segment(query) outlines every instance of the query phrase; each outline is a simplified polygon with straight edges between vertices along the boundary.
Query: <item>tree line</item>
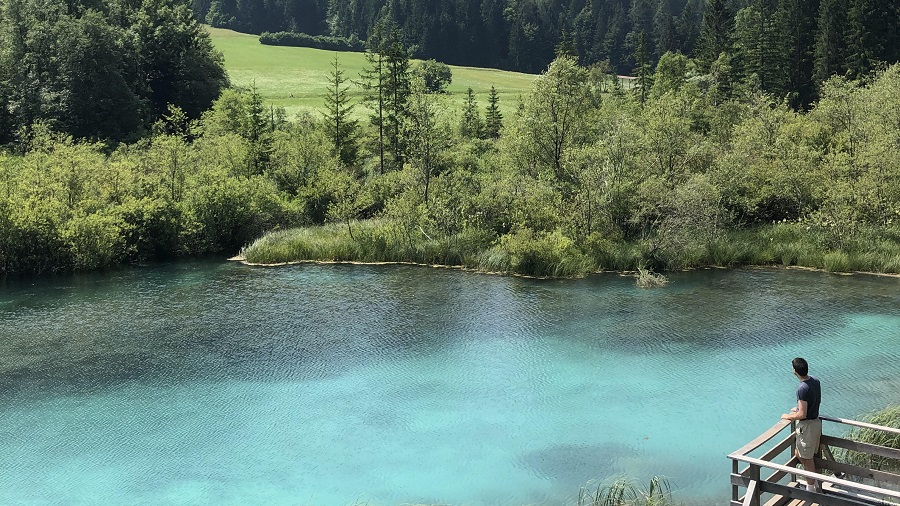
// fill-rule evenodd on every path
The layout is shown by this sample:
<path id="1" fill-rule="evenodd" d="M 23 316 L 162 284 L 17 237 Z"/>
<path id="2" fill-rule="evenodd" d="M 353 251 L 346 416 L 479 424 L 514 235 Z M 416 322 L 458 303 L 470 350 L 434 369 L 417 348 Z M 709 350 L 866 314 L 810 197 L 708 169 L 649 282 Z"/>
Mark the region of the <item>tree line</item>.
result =
<path id="1" fill-rule="evenodd" d="M 23 0 L 0 0 L 0 105 L 0 146 L 23 142 L 26 129 L 36 122 L 42 122 L 55 131 L 67 133 L 75 138 L 110 142 L 134 141 L 150 133 L 153 123 L 168 110 L 170 104 L 175 105 L 190 118 L 198 118 L 228 84 L 221 55 L 214 50 L 207 32 L 194 19 L 187 4 L 171 0 L 105 1 Z"/>

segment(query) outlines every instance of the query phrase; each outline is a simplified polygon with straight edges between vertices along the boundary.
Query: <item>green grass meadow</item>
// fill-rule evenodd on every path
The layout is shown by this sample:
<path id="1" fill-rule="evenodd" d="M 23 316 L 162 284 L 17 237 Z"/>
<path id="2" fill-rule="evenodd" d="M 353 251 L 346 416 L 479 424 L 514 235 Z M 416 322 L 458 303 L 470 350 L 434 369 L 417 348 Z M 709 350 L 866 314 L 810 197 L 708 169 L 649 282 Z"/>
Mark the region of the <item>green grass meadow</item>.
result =
<path id="1" fill-rule="evenodd" d="M 320 113 L 324 106 L 324 97 L 333 60 L 336 54 L 347 77 L 355 81 L 366 64 L 363 53 L 330 51 L 297 47 L 270 46 L 260 44 L 256 35 L 240 33 L 230 30 L 207 27 L 215 47 L 223 53 L 227 72 L 233 84 L 239 86 L 248 86 L 254 83 L 266 102 L 284 108 L 290 118 L 304 111 Z M 446 101 L 445 110 L 452 112 L 461 111 L 467 90 L 471 87 L 482 110 L 486 107 L 489 88 L 494 85 L 499 93 L 501 110 L 505 117 L 510 117 L 518 107 L 519 99 L 530 91 L 535 75 L 491 69 L 451 66 L 453 77 L 447 93 L 442 99 Z M 359 101 L 362 93 L 358 86 L 351 84 L 350 94 Z M 365 116 L 366 110 L 360 106 L 355 111 L 360 118 Z"/>

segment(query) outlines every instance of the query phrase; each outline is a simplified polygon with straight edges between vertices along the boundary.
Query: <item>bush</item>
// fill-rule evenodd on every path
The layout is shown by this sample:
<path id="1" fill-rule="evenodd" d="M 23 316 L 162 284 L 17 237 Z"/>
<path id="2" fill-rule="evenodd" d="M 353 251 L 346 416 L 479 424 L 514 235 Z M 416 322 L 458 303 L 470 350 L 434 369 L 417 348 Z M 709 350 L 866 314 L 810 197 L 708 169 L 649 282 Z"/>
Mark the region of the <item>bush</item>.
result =
<path id="1" fill-rule="evenodd" d="M 264 32 L 259 36 L 260 44 L 280 46 L 306 47 L 334 51 L 353 51 L 360 52 L 365 50 L 365 42 L 353 37 L 349 38 L 329 36 L 322 35 L 314 36 L 303 33 L 291 32 Z"/>
<path id="2" fill-rule="evenodd" d="M 68 245 L 73 261 L 73 267 L 77 270 L 93 270 L 103 268 L 118 263 L 124 255 L 124 242 L 119 221 L 113 216 L 98 213 L 78 216 L 68 221 L 62 231 L 62 238 Z"/>

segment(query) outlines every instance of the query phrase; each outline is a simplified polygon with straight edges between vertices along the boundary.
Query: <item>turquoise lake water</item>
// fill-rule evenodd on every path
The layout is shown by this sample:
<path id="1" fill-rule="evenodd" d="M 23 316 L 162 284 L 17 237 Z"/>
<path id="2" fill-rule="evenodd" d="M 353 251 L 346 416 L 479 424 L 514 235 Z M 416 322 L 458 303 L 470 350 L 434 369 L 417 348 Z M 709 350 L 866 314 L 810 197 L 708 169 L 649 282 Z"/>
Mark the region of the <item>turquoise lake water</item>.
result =
<path id="1" fill-rule="evenodd" d="M 579 489 L 625 475 L 645 482 L 655 474 L 668 477 L 676 499 L 688 504 L 727 504 L 730 453 L 770 427 L 795 403 L 791 358 L 804 355 L 823 384 L 823 414 L 849 418 L 900 400 L 900 279 L 777 270 L 702 271 L 671 274 L 669 288 L 638 290 L 633 279 L 608 273 L 580 280 L 533 280 L 403 266 L 303 266 L 269 269 L 226 263 L 190 263 L 0 284 L 0 504 L 381 505 L 428 503 L 464 505 L 573 504 Z"/>

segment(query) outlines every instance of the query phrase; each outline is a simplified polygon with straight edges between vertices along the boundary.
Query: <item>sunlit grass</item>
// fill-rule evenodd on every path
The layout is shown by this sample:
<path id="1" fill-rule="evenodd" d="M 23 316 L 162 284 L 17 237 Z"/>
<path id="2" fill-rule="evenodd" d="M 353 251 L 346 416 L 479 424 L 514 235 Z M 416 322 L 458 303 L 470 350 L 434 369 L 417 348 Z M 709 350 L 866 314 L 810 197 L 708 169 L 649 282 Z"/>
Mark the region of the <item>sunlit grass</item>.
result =
<path id="1" fill-rule="evenodd" d="M 695 267 L 788 266 L 813 268 L 838 273 L 851 272 L 900 273 L 900 245 L 884 238 L 873 242 L 862 239 L 848 244 L 852 249 L 827 249 L 819 235 L 795 224 L 776 224 L 749 230 L 731 231 L 707 245 L 705 249 L 685 256 L 671 256 L 667 262 L 654 257 L 646 243 L 639 241 L 594 240 L 578 243 L 558 232 L 536 232 L 525 229 L 499 237 L 484 231 L 469 230 L 447 237 L 432 237 L 417 230 L 410 234 L 404 233 L 398 225 L 384 218 L 352 222 L 349 231 L 346 224 L 334 224 L 271 232 L 241 251 L 244 258 L 250 263 L 269 264 L 303 261 L 404 262 L 434 265 L 458 266 L 485 272 L 515 274 L 540 277 L 582 277 L 598 271 L 638 271 L 638 283 L 646 282 L 647 286 L 660 286 L 654 272 Z"/>
<path id="2" fill-rule="evenodd" d="M 347 79 L 357 80 L 366 63 L 362 52 L 338 52 L 308 48 L 261 45 L 256 35 L 239 33 L 231 30 L 208 27 L 214 46 L 224 54 L 226 70 L 233 84 L 239 86 L 255 86 L 266 102 L 277 107 L 283 107 L 291 118 L 304 111 L 319 114 L 323 107 L 333 60 L 336 54 Z M 501 113 L 510 118 L 518 106 L 520 96 L 524 96 L 530 92 L 535 75 L 484 68 L 452 66 L 452 81 L 447 94 L 440 98 L 448 110 L 462 110 L 467 88 L 472 88 L 479 106 L 484 110 L 491 85 L 499 92 Z M 361 87 L 348 82 L 350 94 L 358 103 L 362 96 Z M 364 107 L 356 107 L 355 113 L 360 119 L 366 115 Z"/>
<path id="3" fill-rule="evenodd" d="M 865 454 L 849 450 L 841 450 L 837 455 L 839 460 L 861 467 L 895 473 L 900 472 L 900 459 L 895 459 L 869 454 Z M 846 435 L 849 439 L 865 443 L 891 448 L 900 449 L 900 435 L 872 429 L 854 428 Z M 863 416 L 862 421 L 881 426 L 900 429 L 900 404 Z"/>

